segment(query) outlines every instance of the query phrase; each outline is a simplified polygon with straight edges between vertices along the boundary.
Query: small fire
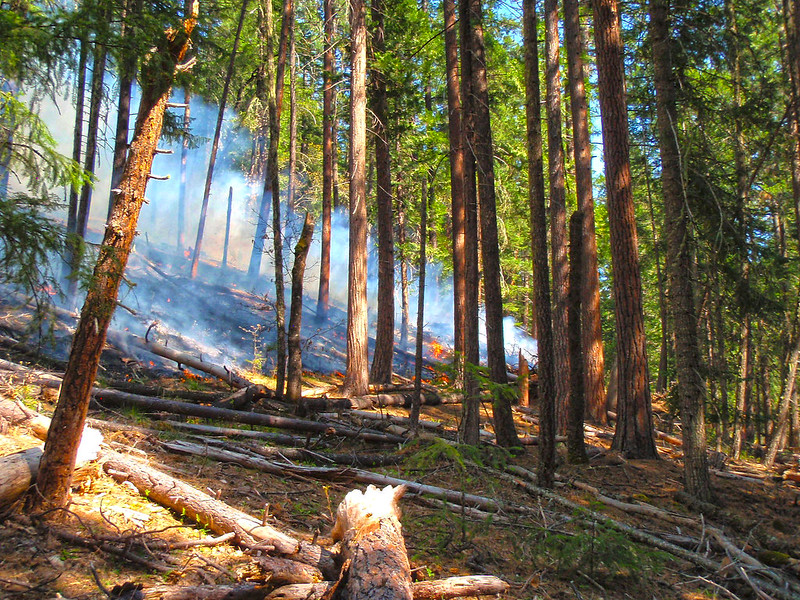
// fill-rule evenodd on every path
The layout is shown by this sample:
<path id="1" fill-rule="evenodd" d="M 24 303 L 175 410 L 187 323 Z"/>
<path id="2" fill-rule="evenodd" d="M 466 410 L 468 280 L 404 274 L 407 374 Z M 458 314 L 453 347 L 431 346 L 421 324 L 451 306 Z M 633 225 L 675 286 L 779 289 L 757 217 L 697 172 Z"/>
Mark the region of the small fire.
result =
<path id="1" fill-rule="evenodd" d="M 167 303 L 171 303 L 171 298 L 167 298 Z"/>
<path id="2" fill-rule="evenodd" d="M 438 360 L 442 358 L 445 354 L 445 350 L 442 344 L 436 340 L 433 340 L 430 345 L 431 353 L 434 358 Z"/>

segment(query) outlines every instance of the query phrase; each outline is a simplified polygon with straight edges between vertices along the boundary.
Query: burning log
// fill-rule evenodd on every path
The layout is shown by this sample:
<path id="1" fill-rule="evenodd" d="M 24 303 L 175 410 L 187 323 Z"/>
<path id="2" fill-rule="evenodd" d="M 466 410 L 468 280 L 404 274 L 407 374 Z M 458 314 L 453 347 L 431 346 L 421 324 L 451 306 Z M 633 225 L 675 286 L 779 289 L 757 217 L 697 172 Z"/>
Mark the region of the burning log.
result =
<path id="1" fill-rule="evenodd" d="M 354 490 L 348 493 L 338 507 L 336 521 L 331 535 L 335 541 L 342 540 L 342 553 L 345 559 L 339 582 L 344 589 L 344 596 L 350 600 L 369 600 L 376 598 L 412 600 L 411 574 L 400 523 L 397 502 L 407 489 L 403 486 L 393 487 L 389 484 L 382 490 L 370 484 L 365 492 Z"/>
<path id="2" fill-rule="evenodd" d="M 216 377 L 226 382 L 233 387 L 240 388 L 246 388 L 252 386 L 251 382 L 231 368 L 207 362 L 202 359 L 181 351 L 175 350 L 157 342 L 153 342 L 135 335 L 126 335 L 126 340 L 152 353 Z"/>
<path id="3" fill-rule="evenodd" d="M 248 546 L 271 546 L 281 556 L 317 567 L 328 576 L 336 572 L 333 554 L 320 546 L 299 540 L 234 508 L 183 482 L 143 464 L 131 460 L 115 453 L 104 460 L 104 470 L 119 482 L 130 481 L 144 496 L 187 517 L 219 534 L 234 532 L 238 543 Z"/>

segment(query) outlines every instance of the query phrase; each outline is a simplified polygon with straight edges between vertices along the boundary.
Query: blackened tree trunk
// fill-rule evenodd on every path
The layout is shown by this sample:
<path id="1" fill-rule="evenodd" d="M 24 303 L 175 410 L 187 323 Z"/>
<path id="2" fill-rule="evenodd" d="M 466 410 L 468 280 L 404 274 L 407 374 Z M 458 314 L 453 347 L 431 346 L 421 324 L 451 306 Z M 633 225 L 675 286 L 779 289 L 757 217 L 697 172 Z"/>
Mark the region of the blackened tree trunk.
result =
<path id="1" fill-rule="evenodd" d="M 376 195 L 378 240 L 378 280 L 376 337 L 370 379 L 373 383 L 389 383 L 391 379 L 394 353 L 394 253 L 391 166 L 387 123 L 388 113 L 386 74 L 374 67 L 371 71 L 372 79 L 372 110 L 374 117 L 375 158 L 377 185 Z M 372 47 L 377 59 L 385 52 L 385 31 L 384 20 L 385 6 L 383 0 L 372 0 L 372 20 L 373 26 Z"/>
<path id="2" fill-rule="evenodd" d="M 569 462 L 574 463 L 584 463 L 588 462 L 584 441 L 584 412 L 585 408 L 584 389 L 584 363 L 581 339 L 581 304 L 583 273 L 583 266 L 584 216 L 581 210 L 573 212 L 570 221 L 570 256 L 569 275 L 568 314 L 570 369 L 570 393 L 568 409 L 567 445 Z"/>
<path id="3" fill-rule="evenodd" d="M 475 445 L 479 444 L 480 416 L 480 403 L 478 383 L 472 371 L 480 362 L 478 309 L 480 288 L 478 258 L 479 237 L 477 188 L 475 178 L 475 153 L 466 151 L 471 146 L 474 135 L 474 115 L 472 109 L 472 71 L 470 27 L 470 10 L 468 1 L 464 1 L 459 4 L 459 19 L 461 63 L 462 141 L 464 150 L 465 240 L 465 310 L 464 353 L 465 365 L 472 365 L 465 372 L 463 413 L 460 431 L 461 441 L 466 444 Z"/>
<path id="4" fill-rule="evenodd" d="M 40 465 L 36 485 L 29 496 L 30 506 L 35 510 L 66 506 L 78 446 L 88 410 L 90 396 L 106 334 L 116 303 L 117 294 L 136 231 L 136 226 L 160 133 L 176 67 L 184 57 L 197 16 L 196 12 L 187 16 L 182 28 L 170 29 L 155 49 L 153 59 L 145 63 L 142 79 L 144 86 L 138 115 L 125 169 L 115 201 L 115 209 L 108 223 L 96 266 L 75 335 L 50 430 L 55 435 L 48 435 Z"/>
<path id="5" fill-rule="evenodd" d="M 578 0 L 564 0 L 564 33 L 567 55 L 569 91 L 572 120 L 575 174 L 578 209 L 583 212 L 584 237 L 583 244 L 583 286 L 581 302 L 582 312 L 582 342 L 584 362 L 584 386 L 588 413 L 594 423 L 603 424 L 607 423 L 604 374 L 605 369 L 601 322 L 600 292 L 592 181 L 592 149 L 589 131 L 588 103 L 585 87 L 587 76 L 583 55 L 584 49 L 579 12 Z"/>
<path id="6" fill-rule="evenodd" d="M 555 459 L 554 378 L 552 327 L 544 182 L 543 149 L 541 124 L 540 91 L 536 7 L 535 0 L 523 0 L 523 24 L 525 51 L 526 111 L 531 239 L 535 302 L 535 313 L 538 335 L 538 387 L 540 426 L 538 484 L 549 489 L 554 484 Z"/>
<path id="7" fill-rule="evenodd" d="M 190 275 L 193 280 L 197 276 L 206 220 L 211 187 L 218 149 L 225 109 L 235 62 L 236 55 L 246 12 L 248 0 L 243 0 L 237 25 L 235 36 L 224 83 L 209 160 L 195 244 L 192 259 Z"/>
<path id="8" fill-rule="evenodd" d="M 548 163 L 550 198 L 550 222 L 553 296 L 552 301 L 554 368 L 559 373 L 569 373 L 568 314 L 569 267 L 567 251 L 567 219 L 561 110 L 562 106 L 560 87 L 561 83 L 557 0 L 545 0 L 546 104 L 548 140 Z M 556 431 L 560 434 L 566 433 L 567 425 L 570 377 L 558 377 L 554 381 Z"/>
<path id="9" fill-rule="evenodd" d="M 289 31 L 293 26 L 294 16 L 293 0 L 284 0 L 282 24 L 279 42 L 275 84 L 274 109 L 270 111 L 270 138 L 268 162 L 268 179 L 271 190 L 272 206 L 273 259 L 274 268 L 276 344 L 276 393 L 278 398 L 282 398 L 284 389 L 286 369 L 287 349 L 285 318 L 285 288 L 283 270 L 283 246 L 280 198 L 280 176 L 278 164 L 278 152 L 280 137 L 280 122 L 282 107 L 285 68 L 287 60 Z"/>
<path id="10" fill-rule="evenodd" d="M 303 289 L 303 281 L 307 255 L 311 244 L 314 227 L 314 218 L 307 212 L 301 234 L 295 247 L 295 255 L 292 273 L 292 282 L 290 312 L 288 332 L 288 351 L 286 397 L 289 401 L 300 402 L 302 395 L 301 381 L 302 377 L 302 355 L 301 336 Z"/>
<path id="11" fill-rule="evenodd" d="M 446 72 L 448 116 L 449 157 L 450 169 L 453 270 L 454 334 L 454 352 L 456 364 L 456 386 L 463 386 L 464 382 L 463 364 L 464 360 L 464 339 L 466 300 L 465 245 L 466 232 L 464 150 L 462 131 L 462 109 L 459 89 L 457 24 L 455 8 L 455 0 L 443 0 L 444 17 Z"/>
<path id="12" fill-rule="evenodd" d="M 367 392 L 369 370 L 368 351 L 367 302 L 367 233 L 368 227 L 366 201 L 366 12 L 364 0 L 351 0 L 351 67 L 350 126 L 349 249 L 347 351 L 345 379 L 343 383 L 343 392 L 352 395 L 363 395 Z"/>
<path id="13" fill-rule="evenodd" d="M 618 417 L 612 447 L 633 458 L 656 458 L 657 454 L 654 440 L 648 368 L 646 351 L 642 299 L 642 289 L 629 157 L 629 140 L 623 64 L 623 52 L 617 0 L 593 0 L 599 95 L 601 113 L 613 274 L 618 361 Z"/>
<path id="14" fill-rule="evenodd" d="M 317 301 L 317 319 L 322 320 L 327 318 L 330 302 L 330 262 L 331 240 L 331 215 L 333 199 L 334 169 L 334 90 L 333 83 L 334 57 L 333 53 L 334 17 L 333 0 L 324 0 L 324 36 L 323 69 L 323 140 L 322 144 L 323 160 L 322 211 L 322 220 L 319 283 Z"/>
<path id="15" fill-rule="evenodd" d="M 684 483 L 687 493 L 706 502 L 711 500 L 712 494 L 707 458 L 705 423 L 705 386 L 701 375 L 702 365 L 697 326 L 698 320 L 692 279 L 694 242 L 685 201 L 680 162 L 680 150 L 678 145 L 677 112 L 671 52 L 672 47 L 669 22 L 669 0 L 650 0 L 650 26 L 656 95 L 657 126 L 662 168 L 661 176 L 665 218 L 664 228 L 667 248 L 666 266 L 669 284 L 668 295 L 675 333 L 675 351 L 677 378 L 677 392 L 680 402 L 684 459 Z"/>
<path id="16" fill-rule="evenodd" d="M 470 17 L 469 30 L 471 53 L 472 99 L 471 106 L 474 116 L 474 150 L 476 159 L 480 216 L 481 256 L 483 263 L 483 276 L 488 364 L 490 377 L 493 382 L 502 386 L 493 389 L 493 414 L 495 434 L 498 444 L 505 447 L 520 446 L 515 428 L 511 408 L 511 392 L 502 385 L 508 383 L 504 341 L 502 292 L 500 282 L 499 242 L 497 224 L 492 138 L 489 111 L 489 101 L 481 0 L 469 0 Z"/>

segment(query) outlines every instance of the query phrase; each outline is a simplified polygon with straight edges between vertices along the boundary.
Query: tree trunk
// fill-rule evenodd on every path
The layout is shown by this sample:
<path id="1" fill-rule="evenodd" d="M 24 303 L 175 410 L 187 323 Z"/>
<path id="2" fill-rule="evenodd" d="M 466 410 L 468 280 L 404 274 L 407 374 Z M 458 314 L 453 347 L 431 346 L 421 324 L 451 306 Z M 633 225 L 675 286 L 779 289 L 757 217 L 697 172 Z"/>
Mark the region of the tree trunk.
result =
<path id="1" fill-rule="evenodd" d="M 583 351 L 581 345 L 581 303 L 583 272 L 582 262 L 584 254 L 582 246 L 585 231 L 582 210 L 574 211 L 570 220 L 570 254 L 568 307 L 570 383 L 569 391 L 567 442 L 569 461 L 573 463 L 584 463 L 588 462 L 584 441 L 584 413 L 585 407 L 584 392 Z"/>
<path id="2" fill-rule="evenodd" d="M 75 333 L 68 363 L 51 426 L 58 435 L 48 436 L 40 466 L 37 484 L 30 497 L 31 508 L 64 507 L 68 502 L 69 488 L 82 429 L 86 418 L 92 388 L 108 328 L 116 303 L 116 297 L 136 231 L 137 222 L 163 122 L 164 114 L 176 66 L 184 57 L 198 15 L 186 15 L 182 29 L 170 29 L 154 51 L 160 56 L 145 65 L 142 80 L 145 84 L 127 162 L 115 201 L 115 209 L 108 223 L 93 276 Z"/>
<path id="3" fill-rule="evenodd" d="M 274 57 L 273 22 L 272 3 L 268 0 L 260 0 L 258 11 L 259 63 L 255 71 L 256 87 L 256 95 L 261 106 L 262 113 L 260 127 L 260 137 L 265 140 L 271 134 L 272 112 L 275 106 L 273 96 L 276 87 L 275 80 Z M 271 204 L 269 168 L 268 164 L 259 170 L 259 174 L 264 177 L 264 184 L 258 210 L 253 246 L 248 267 L 248 278 L 253 282 L 259 277 L 266 236 L 270 208 Z"/>
<path id="4" fill-rule="evenodd" d="M 569 273 L 567 249 L 567 219 L 561 110 L 562 110 L 558 19 L 558 0 L 544 0 L 545 20 L 546 90 L 546 104 L 548 139 L 548 161 L 550 200 L 550 226 L 553 294 L 552 302 L 554 369 L 560 373 L 570 373 L 569 356 L 568 311 Z M 565 376 L 554 379 L 555 420 L 557 433 L 562 435 L 567 431 L 570 377 Z"/>
<path id="5" fill-rule="evenodd" d="M 632 458 L 656 458 L 657 454 L 653 436 L 652 415 L 644 326 L 641 277 L 638 254 L 638 246 L 629 159 L 629 139 L 623 61 L 623 51 L 617 0 L 593 0 L 599 93 L 606 174 L 606 183 L 612 257 L 618 361 L 618 420 L 616 425 L 613 447 Z"/>
<path id="6" fill-rule="evenodd" d="M 226 222 L 225 233 L 221 266 L 223 270 L 227 267 L 228 259 L 228 253 L 230 234 L 232 211 L 233 189 L 231 185 L 229 189 Z"/>
<path id="7" fill-rule="evenodd" d="M 798 367 L 798 361 L 800 361 L 800 327 L 799 329 L 796 316 L 793 331 L 793 339 L 788 358 L 788 372 L 782 387 L 782 391 L 774 431 L 765 455 L 764 462 L 765 466 L 772 467 L 778 453 L 786 444 L 790 427 L 790 410 L 792 401 L 796 396 L 795 390 Z"/>
<path id="8" fill-rule="evenodd" d="M 465 151 L 473 145 L 475 119 L 472 107 L 474 100 L 472 92 L 473 83 L 470 14 L 469 1 L 459 2 L 459 18 L 461 61 L 462 144 L 464 150 L 465 238 L 465 285 L 466 291 L 464 345 L 464 355 L 465 365 L 476 367 L 480 365 L 479 332 L 479 323 L 478 316 L 480 289 L 478 249 L 479 244 L 478 201 L 475 177 L 475 153 Z M 471 369 L 466 369 L 465 376 L 463 413 L 460 428 L 460 438 L 463 443 L 476 446 L 480 441 L 480 403 L 478 383 Z"/>
<path id="9" fill-rule="evenodd" d="M 751 369 L 752 365 L 751 354 L 752 349 L 751 332 L 752 325 L 748 317 L 741 323 L 741 349 L 739 371 L 739 379 L 736 392 L 736 404 L 734 412 L 734 421 L 733 438 L 731 446 L 731 454 L 735 459 L 739 459 L 743 445 L 746 440 L 746 416 L 750 399 L 751 387 Z"/>
<path id="10" fill-rule="evenodd" d="M 525 50 L 526 112 L 529 189 L 529 201 L 531 236 L 532 267 L 534 279 L 535 309 L 538 337 L 538 390 L 540 421 L 540 432 L 538 482 L 541 487 L 550 488 L 554 482 L 555 458 L 554 381 L 553 348 L 547 237 L 547 225 L 545 205 L 543 155 L 542 143 L 537 25 L 535 0 L 523 0 L 523 23 Z"/>
<path id="11" fill-rule="evenodd" d="M 176 252 L 179 261 L 186 249 L 185 226 L 186 205 L 187 197 L 187 165 L 189 149 L 189 139 L 188 132 L 191 126 L 191 113 L 190 109 L 191 93 L 188 83 L 184 91 L 184 106 L 183 125 L 184 133 L 181 145 L 180 170 L 180 179 L 178 197 L 176 227 Z"/>
<path id="12" fill-rule="evenodd" d="M 439 580 L 417 581 L 412 583 L 412 592 L 414 600 L 443 600 L 462 597 L 476 597 L 500 595 L 508 591 L 508 584 L 497 577 L 485 575 L 453 577 Z M 319 600 L 330 597 L 329 594 L 336 585 L 332 582 L 324 582 L 315 584 L 301 584 L 281 587 L 275 590 L 267 596 L 267 600 Z M 163 600 L 189 600 L 187 597 L 174 598 L 164 598 Z M 238 600 L 235 596 L 229 600 Z M 218 600 L 216 597 L 207 600 Z M 149 594 L 145 599 L 150 600 Z M 162 600 L 161 597 L 153 600 Z"/>
<path id="13" fill-rule="evenodd" d="M 80 39 L 79 61 L 77 69 L 75 116 L 73 132 L 73 147 L 72 158 L 75 163 L 81 163 L 84 119 L 86 78 L 86 73 L 88 58 L 88 41 Z M 67 216 L 67 253 L 65 262 L 63 266 L 63 278 L 73 277 L 73 266 L 80 250 L 79 246 L 80 242 L 76 237 L 79 196 L 78 187 L 70 186 Z"/>
<path id="14" fill-rule="evenodd" d="M 292 23 L 289 33 L 289 84 L 290 90 L 289 107 L 290 113 L 289 122 L 289 163 L 288 167 L 289 171 L 287 195 L 287 209 L 289 216 L 296 210 L 297 194 L 297 122 L 296 69 L 297 55 L 295 45 L 295 28 Z"/>
<path id="15" fill-rule="evenodd" d="M 403 371 L 406 375 L 408 371 L 408 342 L 410 315 L 408 262 L 404 251 L 406 239 L 406 221 L 405 204 L 403 198 L 402 190 L 398 189 L 397 200 L 397 233 L 400 267 L 400 284 L 401 314 L 399 350 L 404 359 Z"/>
<path id="16" fill-rule="evenodd" d="M 472 95 L 470 106 L 474 116 L 474 144 L 478 178 L 478 193 L 480 200 L 480 228 L 485 308 L 487 350 L 490 379 L 498 385 L 493 391 L 493 421 L 498 444 L 505 447 L 519 446 L 519 442 L 513 420 L 509 390 L 501 386 L 507 383 L 507 374 L 503 326 L 503 306 L 500 276 L 499 243 L 497 225 L 492 135 L 490 122 L 488 86 L 483 29 L 483 20 L 481 0 L 469 0 L 469 37 L 471 61 Z"/>
<path id="17" fill-rule="evenodd" d="M 207 213 L 214 170 L 226 105 L 237 52 L 247 7 L 249 0 L 243 0 L 238 20 L 235 36 L 223 87 L 213 141 L 210 154 L 203 195 L 198 227 L 191 265 L 190 275 L 193 280 L 197 275 Z"/>
<path id="18" fill-rule="evenodd" d="M 300 237 L 295 248 L 295 257 L 292 272 L 292 282 L 290 316 L 288 334 L 288 356 L 286 397 L 290 402 L 299 402 L 302 395 L 301 383 L 302 368 L 301 324 L 303 304 L 303 281 L 307 255 L 311 244 L 314 227 L 313 217 L 307 211 Z"/>
<path id="19" fill-rule="evenodd" d="M 678 382 L 677 391 L 680 403 L 684 454 L 684 484 L 688 494 L 704 502 L 708 502 L 713 498 L 707 461 L 705 422 L 705 386 L 701 375 L 702 363 L 697 328 L 698 318 L 694 298 L 695 292 L 692 280 L 694 242 L 685 198 L 681 172 L 677 125 L 677 112 L 671 50 L 671 41 L 669 19 L 669 0 L 650 0 L 650 26 L 656 95 L 657 123 L 662 169 L 661 177 L 665 217 L 664 229 L 666 233 L 667 253 L 666 267 L 669 281 L 669 301 L 675 332 L 675 351 Z"/>
<path id="20" fill-rule="evenodd" d="M 400 522 L 397 501 L 405 492 L 405 486 L 396 487 L 386 486 L 382 491 L 370 484 L 365 492 L 354 490 L 348 493 L 337 509 L 336 523 L 331 534 L 334 540 L 342 540 L 342 551 L 345 561 L 340 582 L 344 587 L 343 596 L 349 600 L 412 600 L 411 573 Z"/>
<path id="21" fill-rule="evenodd" d="M 386 74 L 373 67 L 371 71 L 372 79 L 372 110 L 374 117 L 375 160 L 377 180 L 376 202 L 377 206 L 378 250 L 378 278 L 376 335 L 370 379 L 374 383 L 390 383 L 392 374 L 394 351 L 394 319 L 395 315 L 394 296 L 394 254 L 391 168 L 388 133 L 388 108 L 386 84 Z M 384 20 L 385 6 L 383 0 L 372 0 L 372 21 L 373 25 L 372 46 L 376 58 L 380 59 L 385 51 L 385 31 Z"/>
<path id="22" fill-rule="evenodd" d="M 453 271 L 454 333 L 454 350 L 456 373 L 455 385 L 459 387 L 464 385 L 464 340 L 466 299 L 465 256 L 466 235 L 465 190 L 464 180 L 465 176 L 462 114 L 461 99 L 459 94 L 458 53 L 458 36 L 455 6 L 455 0 L 443 0 L 445 36 L 446 76 L 448 115 L 449 160 L 450 168 Z"/>
<path id="23" fill-rule="evenodd" d="M 270 138 L 268 162 L 268 179 L 271 191 L 272 208 L 273 258 L 275 293 L 276 358 L 276 392 L 279 399 L 283 397 L 286 371 L 287 349 L 285 318 L 285 288 L 283 270 L 283 248 L 280 194 L 280 176 L 278 164 L 278 153 L 280 137 L 280 124 L 284 86 L 285 67 L 287 59 L 289 30 L 293 27 L 294 17 L 294 9 L 293 0 L 284 0 L 282 24 L 279 42 L 275 84 L 275 93 L 272 97 L 274 106 L 270 113 Z"/>
<path id="24" fill-rule="evenodd" d="M 330 260 L 331 238 L 331 216 L 333 197 L 334 171 L 334 95 L 333 78 L 334 72 L 333 40 L 335 27 L 333 0 L 324 0 L 324 40 L 323 63 L 323 141 L 322 146 L 323 162 L 322 209 L 322 221 L 319 284 L 317 300 L 317 320 L 326 320 L 330 304 Z"/>
<path id="25" fill-rule="evenodd" d="M 422 378 L 424 313 L 426 273 L 427 220 L 428 216 L 427 205 L 427 179 L 423 181 L 420 208 L 419 253 L 419 259 L 418 266 L 419 274 L 416 337 L 414 392 L 410 414 L 412 432 L 416 432 L 418 428 L 422 395 Z"/>
<path id="26" fill-rule="evenodd" d="M 575 175 L 578 207 L 584 214 L 583 266 L 582 313 L 582 340 L 584 363 L 584 385 L 588 413 L 595 424 L 607 424 L 604 375 L 605 363 L 601 324 L 600 292 L 592 181 L 592 149 L 589 131 L 589 116 L 585 82 L 587 78 L 583 55 L 584 49 L 578 4 L 578 0 L 564 0 L 564 35 L 567 52 L 569 90 L 574 144 Z"/>
<path id="27" fill-rule="evenodd" d="M 350 132 L 349 262 L 348 283 L 348 314 L 346 374 L 342 390 L 351 395 L 362 395 L 367 392 L 369 371 L 368 352 L 367 302 L 367 231 L 368 227 L 366 201 L 366 15 L 364 0 L 352 0 L 351 5 L 351 69 Z"/>

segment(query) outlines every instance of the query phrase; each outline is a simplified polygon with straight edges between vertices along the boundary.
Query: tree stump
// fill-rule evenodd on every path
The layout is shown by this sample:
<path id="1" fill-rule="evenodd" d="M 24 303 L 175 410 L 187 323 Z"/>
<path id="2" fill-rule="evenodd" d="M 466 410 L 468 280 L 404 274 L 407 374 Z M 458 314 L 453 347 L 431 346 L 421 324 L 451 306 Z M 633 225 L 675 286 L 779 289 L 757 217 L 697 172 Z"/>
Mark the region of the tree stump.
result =
<path id="1" fill-rule="evenodd" d="M 386 486 L 382 490 L 370 484 L 366 491 L 354 490 L 348 493 L 338 508 L 336 521 L 332 534 L 334 540 L 342 539 L 342 553 L 345 560 L 340 579 L 344 600 L 387 600 L 412 599 L 411 573 L 402 533 L 397 502 L 406 490 L 405 486 Z"/>

